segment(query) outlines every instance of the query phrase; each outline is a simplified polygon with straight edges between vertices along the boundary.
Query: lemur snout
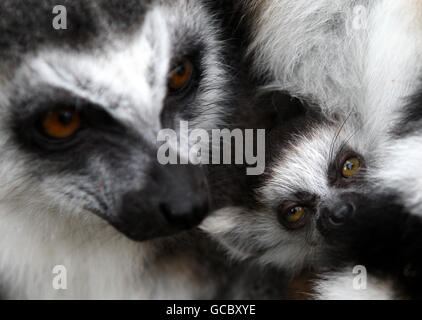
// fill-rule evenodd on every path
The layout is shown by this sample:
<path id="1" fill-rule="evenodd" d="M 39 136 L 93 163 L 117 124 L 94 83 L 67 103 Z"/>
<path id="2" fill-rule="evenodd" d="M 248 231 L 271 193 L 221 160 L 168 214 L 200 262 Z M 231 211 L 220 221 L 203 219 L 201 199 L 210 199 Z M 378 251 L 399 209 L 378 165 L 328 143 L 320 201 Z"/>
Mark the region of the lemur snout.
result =
<path id="1" fill-rule="evenodd" d="M 172 169 L 171 166 L 166 167 L 172 176 L 165 189 L 168 189 L 162 191 L 162 197 L 158 204 L 161 216 L 162 214 L 169 224 L 177 228 L 188 229 L 196 226 L 201 223 L 208 213 L 209 208 L 208 195 L 208 190 L 204 174 L 199 167 L 191 165 L 185 166 L 174 166 Z"/>
<path id="2" fill-rule="evenodd" d="M 341 224 L 345 221 L 347 217 L 354 213 L 354 206 L 350 203 L 346 202 L 341 204 L 337 207 L 329 211 L 328 216 L 328 220 L 332 225 L 336 225 Z"/>
<path id="3" fill-rule="evenodd" d="M 115 227 L 129 237 L 137 241 L 142 241 L 160 237 L 168 236 L 179 232 L 193 228 L 200 224 L 207 215 L 209 210 L 208 188 L 204 173 L 200 167 L 191 165 L 171 165 L 163 166 L 155 163 L 149 174 L 148 180 L 151 181 L 144 189 L 127 193 L 124 197 L 120 211 L 116 220 L 111 222 Z"/>
<path id="4" fill-rule="evenodd" d="M 359 196 L 352 193 L 347 193 L 339 196 L 337 200 L 325 205 L 320 209 L 320 216 L 319 220 L 320 230 L 321 228 L 325 231 L 331 230 L 344 224 L 347 220 L 349 218 L 354 215 L 356 211 L 357 203 L 360 199 Z"/>

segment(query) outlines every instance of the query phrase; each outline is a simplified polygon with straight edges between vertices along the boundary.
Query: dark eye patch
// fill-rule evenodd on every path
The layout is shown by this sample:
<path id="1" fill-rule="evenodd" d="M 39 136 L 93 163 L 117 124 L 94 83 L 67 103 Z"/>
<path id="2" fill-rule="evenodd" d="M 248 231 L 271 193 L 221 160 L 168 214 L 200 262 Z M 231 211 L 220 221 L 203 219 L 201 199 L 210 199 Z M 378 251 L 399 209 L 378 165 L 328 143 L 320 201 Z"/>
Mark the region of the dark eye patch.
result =
<path id="1" fill-rule="evenodd" d="M 84 137 L 95 135 L 106 138 L 117 134 L 126 132 L 125 128 L 100 106 L 60 90 L 53 93 L 45 94 L 48 90 L 43 93 L 36 95 L 32 98 L 14 102 L 14 108 L 11 116 L 10 123 L 15 136 L 20 144 L 27 149 L 39 153 L 48 153 L 72 151 L 78 144 L 83 143 Z M 53 139 L 46 135 L 42 126 L 43 120 L 49 112 L 53 112 L 59 110 L 75 110 L 80 116 L 81 120 L 81 124 L 77 133 L 66 139 Z"/>
<path id="2" fill-rule="evenodd" d="M 203 46 L 195 42 L 186 41 L 193 44 L 189 51 L 180 48 L 176 51 L 175 56 L 169 67 L 170 71 L 175 69 L 182 64 L 185 59 L 188 59 L 192 65 L 192 74 L 188 84 L 181 89 L 183 90 L 174 90 L 168 89 L 163 108 L 160 117 L 163 127 L 170 128 L 174 128 L 175 120 L 179 119 L 190 120 L 196 116 L 195 111 L 198 103 L 196 100 L 198 90 L 201 86 L 201 82 L 204 76 L 203 56 L 202 51 Z M 218 88 L 208 88 L 208 90 L 213 90 Z"/>
<path id="3" fill-rule="evenodd" d="M 318 197 L 311 193 L 306 191 L 298 191 L 300 192 L 296 192 L 295 197 L 302 203 L 308 206 L 314 206 L 318 200 Z"/>
<path id="4" fill-rule="evenodd" d="M 73 174 L 77 176 L 81 175 L 88 177 L 86 182 L 95 181 L 95 188 L 106 181 L 101 181 L 101 177 L 116 176 L 114 183 L 118 183 L 124 175 L 134 175 L 127 170 L 133 163 L 134 158 L 138 159 L 139 163 L 146 163 L 151 159 L 155 159 L 156 153 L 154 146 L 133 130 L 127 127 L 109 114 L 103 107 L 73 96 L 67 92 L 46 89 L 31 95 L 30 99 L 15 99 L 14 103 L 15 107 L 9 115 L 7 120 L 12 132 L 8 145 L 14 149 L 18 148 L 23 159 L 28 160 L 28 168 L 32 168 L 31 174 L 41 179 L 47 175 Z M 63 108 L 63 106 L 73 106 L 81 111 L 81 121 L 83 118 L 83 124 L 77 134 L 67 141 L 56 141 L 42 135 L 39 130 L 39 119 L 47 112 L 53 108 Z M 119 174 L 114 174 L 119 169 Z M 30 157 L 24 157 L 26 153 Z"/>
<path id="5" fill-rule="evenodd" d="M 193 47 L 188 50 L 180 50 L 178 54 L 177 52 L 170 63 L 169 70 L 170 72 L 181 67 L 181 66 L 185 66 L 183 62 L 189 61 L 192 67 L 192 73 L 190 83 L 190 85 L 181 91 L 173 91 L 169 89 L 167 95 L 167 100 L 173 100 L 179 98 L 183 98 L 185 94 L 189 93 L 190 90 L 196 89 L 199 85 L 200 80 L 203 76 L 203 55 L 201 51 L 202 46 L 196 44 L 192 44 Z"/>
<path id="6" fill-rule="evenodd" d="M 288 198 L 287 202 L 294 203 L 298 205 L 306 207 L 311 209 L 315 208 L 317 203 L 319 199 L 319 197 L 307 191 L 304 191 L 300 190 L 289 196 L 285 195 L 282 195 L 284 199 Z M 275 202 L 273 207 L 272 205 L 272 210 L 276 210 L 286 202 L 286 200 L 281 201 L 283 202 Z"/>

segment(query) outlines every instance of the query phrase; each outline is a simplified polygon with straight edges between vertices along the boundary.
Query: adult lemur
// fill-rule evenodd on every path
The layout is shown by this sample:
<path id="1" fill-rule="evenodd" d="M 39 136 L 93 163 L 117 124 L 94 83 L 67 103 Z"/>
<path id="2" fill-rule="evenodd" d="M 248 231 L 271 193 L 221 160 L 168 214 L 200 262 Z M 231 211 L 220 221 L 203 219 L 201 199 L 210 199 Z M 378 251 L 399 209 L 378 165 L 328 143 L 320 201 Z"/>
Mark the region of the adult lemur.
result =
<path id="1" fill-rule="evenodd" d="M 216 1 L 197 0 L 61 1 L 58 9 L 55 1 L 5 1 L 0 2 L 0 226 L 0 277 L 3 298 L 212 298 L 218 290 L 218 283 L 224 280 L 223 263 L 211 264 L 212 246 L 202 246 L 204 240 L 182 231 L 196 226 L 208 212 L 208 197 L 207 184 L 200 168 L 191 166 L 158 166 L 157 161 L 157 133 L 163 128 L 177 129 L 180 120 L 190 121 L 191 128 L 215 128 L 223 125 L 235 106 L 233 90 L 235 64 L 230 68 L 226 65 L 237 60 L 230 55 L 235 51 L 223 40 L 228 35 L 222 27 L 222 13 Z M 66 14 L 58 29 L 53 23 L 58 13 Z M 67 276 L 67 281 L 55 286 L 55 276 Z"/>

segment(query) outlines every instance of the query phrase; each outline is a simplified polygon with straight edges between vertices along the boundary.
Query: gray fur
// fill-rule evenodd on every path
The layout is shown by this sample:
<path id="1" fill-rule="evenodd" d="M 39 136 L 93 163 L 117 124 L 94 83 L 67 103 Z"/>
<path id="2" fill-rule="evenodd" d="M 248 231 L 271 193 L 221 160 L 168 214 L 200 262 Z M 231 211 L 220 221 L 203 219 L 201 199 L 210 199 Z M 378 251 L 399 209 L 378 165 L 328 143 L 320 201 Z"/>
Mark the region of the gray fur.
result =
<path id="1" fill-rule="evenodd" d="M 366 180 L 378 189 L 399 194 L 404 205 L 415 214 L 420 214 L 422 200 L 418 166 L 421 162 L 419 122 L 410 119 L 418 107 L 408 108 L 409 98 L 419 93 L 420 84 L 422 41 L 421 33 L 422 9 L 419 1 L 360 0 L 336 1 L 266 0 L 261 2 L 241 1 L 244 14 L 251 29 L 251 44 L 248 50 L 256 73 L 265 83 L 266 87 L 277 90 L 284 90 L 294 96 L 318 106 L 324 115 L 339 125 L 345 118 L 349 119 L 344 131 L 348 144 L 361 153 L 367 161 Z M 275 263 L 296 270 L 310 263 L 319 262 L 319 252 L 308 245 L 313 233 L 290 235 L 279 227 L 273 211 L 268 210 L 268 204 L 275 204 L 295 190 L 309 189 L 323 197 L 330 193 L 324 174 L 324 169 L 327 164 L 327 141 L 323 142 L 325 137 L 331 136 L 329 127 L 322 125 L 310 137 L 300 133 L 289 148 L 284 145 L 269 171 L 268 180 L 260 190 L 257 202 L 265 204 L 257 209 L 234 207 L 224 209 L 205 221 L 205 228 L 213 233 L 238 257 L 255 256 L 264 263 Z M 320 298 L 338 297 L 348 291 L 339 289 L 345 282 L 333 282 L 333 290 L 339 290 L 339 296 L 330 290 L 330 281 L 322 280 L 318 288 L 323 289 Z M 381 293 L 371 289 L 369 296 L 380 297 L 392 297 L 388 291 Z M 358 7 L 364 9 L 364 16 L 356 16 Z M 379 285 L 384 289 L 389 285 Z"/>
<path id="2" fill-rule="evenodd" d="M 0 5 L 0 119 L 0 279 L 5 298 L 70 299 L 126 298 L 131 299 L 171 299 L 213 298 L 225 278 L 212 262 L 204 265 L 200 252 L 208 252 L 212 258 L 213 244 L 194 233 L 139 243 L 130 240 L 118 232 L 103 219 L 111 220 L 121 206 L 126 193 L 148 187 L 151 183 L 146 175 L 156 160 L 156 135 L 161 128 L 177 128 L 178 120 L 188 119 L 194 127 L 212 128 L 220 126 L 228 117 L 231 85 L 224 50 L 218 15 L 212 13 L 205 2 L 193 0 L 163 1 L 61 1 L 68 9 L 68 30 L 55 31 L 52 27 L 54 1 L 2 1 Z M 55 152 L 42 149 L 32 142 L 31 119 L 39 113 L 47 110 L 51 103 L 70 104 L 88 103 L 96 106 L 112 119 L 113 126 L 86 138 L 85 142 L 72 151 Z M 194 97 L 180 105 L 166 105 L 167 78 L 172 62 L 189 54 L 192 48 L 197 50 L 202 76 Z M 55 290 L 52 286 L 54 265 L 64 265 L 68 272 L 68 290 Z M 172 117 L 164 117 L 165 112 L 170 112 Z"/>
<path id="3" fill-rule="evenodd" d="M 255 5 L 252 1 L 245 1 L 245 9 L 253 27 L 251 55 L 256 58 L 255 67 L 259 74 L 267 79 L 272 87 L 289 91 L 292 95 L 313 101 L 330 117 L 337 114 L 354 114 L 361 133 L 350 140 L 365 145 L 368 140 L 372 140 L 368 156 L 374 160 L 368 168 L 368 180 L 377 185 L 376 190 L 398 194 L 403 205 L 416 215 L 420 215 L 422 202 L 419 172 L 418 168 L 421 162 L 420 143 L 420 123 L 411 119 L 418 116 L 420 107 L 409 107 L 409 98 L 420 94 L 420 87 L 422 40 L 421 34 L 422 8 L 419 1 L 391 1 L 387 0 L 361 1 L 314 1 L 268 0 Z M 320 292 L 319 298 L 359 298 L 359 294 L 350 287 L 352 275 L 346 272 L 341 276 L 335 274 L 320 281 L 317 287 Z M 372 279 L 368 294 L 362 293 L 361 298 L 392 298 L 388 283 Z M 358 5 L 363 10 L 364 16 L 356 16 Z"/>

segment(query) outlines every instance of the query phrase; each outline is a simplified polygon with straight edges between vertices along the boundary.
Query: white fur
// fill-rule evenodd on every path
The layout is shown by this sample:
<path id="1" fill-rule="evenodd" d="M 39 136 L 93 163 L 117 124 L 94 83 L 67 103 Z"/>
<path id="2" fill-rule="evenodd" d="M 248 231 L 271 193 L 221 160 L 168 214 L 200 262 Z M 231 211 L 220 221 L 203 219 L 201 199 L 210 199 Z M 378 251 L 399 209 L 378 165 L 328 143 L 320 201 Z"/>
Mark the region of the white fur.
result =
<path id="1" fill-rule="evenodd" d="M 411 212 L 422 217 L 422 173 L 420 169 L 422 161 L 422 155 L 421 151 L 422 145 L 422 137 L 419 132 L 414 132 L 416 133 L 394 141 L 388 142 L 384 149 L 385 151 L 382 156 L 383 163 L 378 170 L 371 173 L 381 187 L 387 187 L 397 194 L 400 198 L 404 206 Z"/>
<path id="2" fill-rule="evenodd" d="M 310 98 L 327 112 L 331 114 L 346 106 L 353 110 L 360 105 L 361 93 L 364 88 L 361 84 L 362 75 L 364 64 L 366 31 L 353 29 L 354 16 L 353 8 L 360 3 L 369 3 L 369 1 L 324 0 L 311 2 L 304 0 L 266 0 L 261 3 L 255 15 L 254 37 L 250 51 L 256 58 L 256 69 L 273 81 L 273 87 L 289 91 L 294 96 Z"/>
<path id="3" fill-rule="evenodd" d="M 353 139 L 359 145 L 358 139 L 372 140 L 371 145 L 363 155 L 372 159 L 372 167 L 368 169 L 371 180 L 378 183 L 382 190 L 392 190 L 401 196 L 403 204 L 412 212 L 420 215 L 422 211 L 422 178 L 419 168 L 422 163 L 420 129 L 404 138 L 392 138 L 390 132 L 397 124 L 407 100 L 420 86 L 420 77 L 422 69 L 422 6 L 420 1 L 414 0 L 402 1 L 380 0 L 324 0 L 311 2 L 304 0 L 266 0 L 259 3 L 247 2 L 246 11 L 252 19 L 254 38 L 249 52 L 256 58 L 255 69 L 269 80 L 271 87 L 288 91 L 294 96 L 309 99 L 317 104 L 326 115 L 355 113 L 361 125 L 360 134 Z M 351 288 L 349 275 L 333 274 L 318 282 L 319 299 L 347 299 L 362 298 L 389 299 L 393 297 L 390 285 L 374 279 L 366 292 L 356 292 Z M 296 182 L 301 180 L 300 168 L 290 168 L 283 163 L 280 177 L 288 176 Z M 326 190 L 324 184 L 318 185 L 318 179 L 302 178 L 307 186 L 316 190 Z M 288 188 L 288 184 L 279 186 L 276 178 L 272 191 Z M 361 21 L 357 20 L 357 8 L 364 9 Z"/>
<path id="4" fill-rule="evenodd" d="M 361 289 L 354 288 L 353 283 L 355 275 L 354 276 L 351 270 L 345 270 L 343 271 L 324 275 L 319 280 L 315 281 L 314 289 L 318 293 L 312 298 L 319 300 L 391 300 L 396 298 L 393 288 L 392 282 L 384 279 L 379 279 L 370 275 L 367 280 L 366 289 L 361 288 Z"/>
<path id="5" fill-rule="evenodd" d="M 301 190 L 320 196 L 322 201 L 332 198 L 333 189 L 329 184 L 327 173 L 330 165 L 346 141 L 347 147 L 365 157 L 373 147 L 373 141 L 361 135 L 360 128 L 355 128 L 347 123 L 343 125 L 340 121 L 336 126 L 325 124 L 315 127 L 308 133 L 303 135 L 299 135 L 289 143 L 289 146 L 284 150 L 280 150 L 279 155 L 276 159 L 274 167 L 270 168 L 270 178 L 264 184 L 259 191 L 261 198 L 269 205 L 279 200 L 284 195 L 293 194 Z"/>
<path id="6" fill-rule="evenodd" d="M 375 0 L 324 0 L 311 2 L 304 0 L 268 0 L 250 7 L 253 25 L 253 41 L 249 51 L 256 57 L 255 67 L 259 73 L 266 76 L 275 88 L 289 91 L 292 95 L 313 100 L 327 114 L 357 112 L 369 126 L 376 124 L 377 128 L 368 128 L 374 132 L 387 129 L 401 100 L 414 92 L 421 68 L 420 56 L 422 52 L 420 29 L 422 22 L 421 3 L 415 0 L 405 1 Z M 359 7 L 364 9 L 362 19 L 357 21 Z"/>
<path id="7" fill-rule="evenodd" d="M 421 32 L 422 22 L 422 7 L 419 1 L 392 1 L 380 0 L 375 2 L 374 8 L 370 11 L 368 32 L 367 55 L 361 58 L 365 61 L 365 70 L 362 79 L 365 90 L 363 94 L 365 98 L 358 109 L 369 128 L 368 135 L 375 134 L 388 136 L 388 131 L 393 128 L 399 113 L 407 102 L 406 99 L 413 95 L 419 86 L 419 79 L 422 68 L 422 36 Z"/>
<path id="8" fill-rule="evenodd" d="M 249 50 L 255 62 L 254 69 L 267 79 L 271 88 L 288 91 L 292 95 L 315 102 L 328 117 L 348 118 L 348 122 L 340 134 L 339 143 L 347 141 L 349 146 L 365 158 L 373 181 L 380 179 L 382 187 L 389 186 L 404 194 L 403 198 L 410 208 L 420 212 L 422 200 L 419 191 L 422 187 L 418 167 L 422 163 L 420 155 L 420 138 L 416 135 L 392 144 L 389 131 L 394 127 L 407 97 L 414 93 L 417 87 L 421 69 L 422 39 L 421 35 L 422 7 L 419 1 L 361 0 L 324 0 L 311 2 L 303 0 L 266 0 L 259 3 L 247 0 L 245 9 L 252 25 L 252 43 Z M 323 200 L 332 198 L 332 191 L 326 178 L 329 161 L 329 151 L 335 132 L 326 126 L 297 137 L 290 145 L 280 152 L 280 157 L 274 166 L 268 170 L 268 177 L 257 193 L 257 200 L 267 206 L 258 212 L 240 208 L 227 208 L 219 211 L 205 221 L 203 228 L 217 237 L 237 258 L 257 258 L 262 263 L 274 263 L 279 266 L 294 269 L 316 261 L 321 248 L 320 239 L 313 234 L 301 232 L 292 233 L 282 228 L 270 208 L 296 191 L 303 190 L 319 196 Z M 317 284 L 318 298 L 329 299 L 389 299 L 393 297 L 391 283 L 370 277 L 367 290 L 363 292 L 353 291 L 350 275 L 330 274 Z M 362 17 L 356 16 L 359 8 L 364 9 Z M 340 146 L 334 144 L 334 155 Z"/>

